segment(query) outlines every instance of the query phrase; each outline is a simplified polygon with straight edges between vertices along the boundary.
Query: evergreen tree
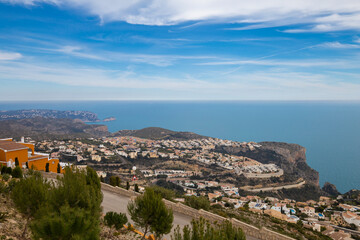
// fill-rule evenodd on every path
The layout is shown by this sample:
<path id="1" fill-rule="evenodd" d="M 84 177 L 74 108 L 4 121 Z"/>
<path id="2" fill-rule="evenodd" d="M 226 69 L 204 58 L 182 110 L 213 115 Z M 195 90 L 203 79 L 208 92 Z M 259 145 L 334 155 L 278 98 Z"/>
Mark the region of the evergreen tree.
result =
<path id="1" fill-rule="evenodd" d="M 91 216 L 91 212 L 85 209 L 77 207 L 71 207 L 67 204 L 65 204 L 57 211 L 50 211 L 46 213 L 44 212 L 50 210 L 45 208 L 41 213 L 42 217 L 39 218 L 31 224 L 31 228 L 33 233 L 33 238 L 37 240 L 42 239 L 65 240 L 65 239 L 74 240 L 82 239 L 86 240 L 99 239 L 98 232 L 93 230 L 93 217 Z"/>
<path id="2" fill-rule="evenodd" d="M 48 171 L 49 173 L 49 163 L 46 163 L 45 169 L 47 173 Z"/>
<path id="3" fill-rule="evenodd" d="M 23 173 L 21 168 L 18 166 L 17 167 L 16 166 L 12 172 L 12 177 L 15 178 L 21 178 L 23 177 Z"/>
<path id="4" fill-rule="evenodd" d="M 60 163 L 58 163 L 57 168 L 57 173 L 61 173 L 61 168 Z"/>
<path id="5" fill-rule="evenodd" d="M 19 166 L 19 161 L 17 157 L 15 159 L 15 166 Z"/>
<path id="6" fill-rule="evenodd" d="M 26 168 L 28 169 L 29 168 L 28 163 L 27 161 L 26 163 Z"/>
<path id="7" fill-rule="evenodd" d="M 100 218 L 102 197 L 100 181 L 95 171 L 91 168 L 87 168 L 86 173 L 78 170 L 74 171 L 70 168 L 66 168 L 63 178 L 58 177 L 57 182 L 57 186 L 50 191 L 47 207 L 42 209 L 37 215 L 31 226 L 33 233 L 34 239 L 99 239 L 100 227 L 99 228 Z M 59 231 L 63 231 L 60 235 Z"/>
<path id="8" fill-rule="evenodd" d="M 46 202 L 48 198 L 48 194 L 51 189 L 51 185 L 45 181 L 39 173 L 30 173 L 26 178 L 22 179 L 16 184 L 12 190 L 11 195 L 12 199 L 15 204 L 16 208 L 23 214 L 24 214 L 26 218 L 26 222 L 25 227 L 23 233 L 23 237 L 25 236 L 26 230 L 28 226 L 30 219 L 34 217 L 37 212 Z"/>
<path id="9" fill-rule="evenodd" d="M 128 181 L 126 184 L 126 189 L 129 190 L 130 189 L 130 185 Z"/>
<path id="10" fill-rule="evenodd" d="M 150 188 L 148 188 L 143 195 L 139 196 L 133 201 L 128 204 L 128 211 L 130 215 L 136 226 L 141 227 L 144 232 L 144 237 L 141 239 L 145 239 L 146 234 L 150 231 L 150 232 L 154 233 L 157 239 L 161 239 L 161 236 L 170 232 L 172 227 L 173 218 L 173 214 L 171 209 L 167 209 L 162 199 L 161 195 L 157 194 Z"/>

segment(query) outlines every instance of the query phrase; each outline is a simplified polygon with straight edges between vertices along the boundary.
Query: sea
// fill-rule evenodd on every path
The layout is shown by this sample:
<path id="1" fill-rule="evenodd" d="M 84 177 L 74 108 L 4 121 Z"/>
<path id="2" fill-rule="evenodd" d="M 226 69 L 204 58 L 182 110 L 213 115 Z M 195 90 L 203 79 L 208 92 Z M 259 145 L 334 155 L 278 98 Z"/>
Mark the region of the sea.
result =
<path id="1" fill-rule="evenodd" d="M 339 191 L 343 193 L 353 189 L 360 189 L 360 102 L 294 101 L 290 102 L 262 101 L 48 101 L 46 102 L 0 102 L 0 110 L 35 109 L 78 110 L 84 110 L 97 113 L 100 119 L 115 117 L 115 121 L 100 123 L 106 124 L 111 132 L 126 129 L 139 129 L 147 127 L 160 127 L 178 131 L 188 131 L 207 136 L 238 141 L 276 141 L 300 144 L 307 149 L 307 161 L 309 165 L 320 173 L 320 182 L 321 186 L 327 181 L 336 185 Z"/>

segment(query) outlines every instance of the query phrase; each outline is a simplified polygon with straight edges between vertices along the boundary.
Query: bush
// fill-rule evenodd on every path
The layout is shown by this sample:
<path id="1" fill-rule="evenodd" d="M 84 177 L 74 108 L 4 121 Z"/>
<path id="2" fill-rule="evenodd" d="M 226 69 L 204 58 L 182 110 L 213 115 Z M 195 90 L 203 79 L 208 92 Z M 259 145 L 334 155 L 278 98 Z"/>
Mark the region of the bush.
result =
<path id="1" fill-rule="evenodd" d="M 8 174 L 4 174 L 2 177 L 3 180 L 7 182 L 10 178 L 10 175 Z"/>
<path id="2" fill-rule="evenodd" d="M 119 230 L 120 229 L 126 224 L 128 220 L 126 214 L 122 213 L 119 213 L 119 214 L 115 212 L 109 212 L 105 214 L 104 220 L 105 224 L 110 228 L 115 227 L 115 229 Z"/>
<path id="3" fill-rule="evenodd" d="M 23 177 L 23 173 L 21 168 L 18 166 L 17 167 L 16 166 L 12 172 L 12 177 L 15 178 L 21 178 Z"/>
<path id="4" fill-rule="evenodd" d="M 112 186 L 116 186 L 120 187 L 121 180 L 119 176 L 111 176 L 110 179 L 110 185 Z"/>
<path id="5" fill-rule="evenodd" d="M 151 188 L 153 189 L 155 193 L 159 194 L 164 198 L 171 201 L 175 198 L 175 192 L 171 190 L 158 186 L 152 186 Z"/>
<path id="6" fill-rule="evenodd" d="M 175 230 L 173 235 L 170 239 L 177 240 L 195 240 L 199 239 L 206 240 L 244 240 L 247 238 L 241 228 L 237 228 L 232 225 L 230 221 L 225 221 L 220 224 L 211 225 L 209 221 L 204 220 L 204 217 L 197 220 L 193 219 L 191 223 L 191 229 L 188 225 L 183 228 L 183 235 L 181 233 L 179 225 Z"/>
<path id="7" fill-rule="evenodd" d="M 210 206 L 210 201 L 205 197 L 201 196 L 197 197 L 195 196 L 185 197 L 185 204 L 191 207 L 196 209 L 200 209 L 209 210 Z"/>
<path id="8" fill-rule="evenodd" d="M 6 173 L 11 175 L 12 173 L 12 168 L 11 167 L 7 167 L 6 172 Z"/>
<path id="9" fill-rule="evenodd" d="M 2 175 L 6 173 L 7 168 L 4 164 L 1 168 L 1 173 Z"/>

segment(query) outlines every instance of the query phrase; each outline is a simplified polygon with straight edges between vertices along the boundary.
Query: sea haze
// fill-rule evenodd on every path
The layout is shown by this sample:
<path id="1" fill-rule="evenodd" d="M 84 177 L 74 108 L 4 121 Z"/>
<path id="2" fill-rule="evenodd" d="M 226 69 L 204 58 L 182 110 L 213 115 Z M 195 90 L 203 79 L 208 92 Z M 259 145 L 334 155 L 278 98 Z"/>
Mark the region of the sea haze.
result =
<path id="1" fill-rule="evenodd" d="M 0 102 L 0 110 L 33 109 L 78 110 L 85 110 L 97 113 L 100 119 L 108 117 L 116 117 L 116 121 L 104 122 L 112 132 L 123 129 L 139 129 L 152 126 L 161 127 L 181 131 L 189 131 L 208 136 L 239 141 L 279 141 L 299 144 L 306 147 L 308 165 L 320 172 L 320 185 L 327 181 L 336 185 L 341 193 L 360 186 L 360 102 L 227 102 L 194 102 L 186 101 L 176 102 L 154 101 L 93 101 L 71 102 Z"/>

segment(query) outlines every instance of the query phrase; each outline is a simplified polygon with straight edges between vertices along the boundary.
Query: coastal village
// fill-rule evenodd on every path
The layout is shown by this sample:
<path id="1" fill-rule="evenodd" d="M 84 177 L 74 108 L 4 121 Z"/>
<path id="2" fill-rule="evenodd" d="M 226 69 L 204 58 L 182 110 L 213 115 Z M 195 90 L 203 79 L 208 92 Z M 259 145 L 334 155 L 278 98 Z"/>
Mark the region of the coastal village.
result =
<path id="1" fill-rule="evenodd" d="M 276 219 L 296 224 L 301 223 L 304 227 L 320 232 L 334 239 L 352 239 L 351 236 L 360 236 L 360 206 L 355 204 L 348 204 L 348 202 L 360 203 L 360 195 L 355 199 L 346 199 L 341 195 L 335 197 L 321 196 L 318 201 L 310 200 L 305 202 L 301 202 L 290 199 L 281 199 L 273 197 L 260 197 L 255 195 L 242 195 L 240 187 L 225 182 L 199 179 L 202 174 L 201 167 L 195 166 L 188 168 L 185 164 L 172 168 L 168 165 L 163 168 L 137 168 L 135 164 L 124 169 L 121 164 L 121 159 L 135 160 L 139 158 L 144 160 L 151 159 L 158 159 L 166 161 L 174 161 L 185 158 L 206 165 L 214 165 L 234 174 L 242 174 L 249 178 L 263 178 L 278 177 L 283 174 L 283 170 L 274 164 L 262 164 L 254 159 L 241 156 L 229 155 L 211 151 L 217 146 L 246 146 L 251 150 L 262 146 L 254 142 L 240 142 L 211 138 L 182 141 L 172 140 L 152 140 L 133 137 L 105 137 L 97 139 L 53 140 L 35 142 L 31 138 L 22 139 L 21 143 L 10 142 L 14 144 L 27 144 L 23 146 L 35 146 L 34 150 L 29 148 L 29 156 L 36 154 L 35 150 L 39 152 L 51 162 L 55 162 L 61 166 L 61 171 L 65 166 L 70 165 L 79 167 L 94 166 L 102 180 L 108 179 L 112 176 L 119 176 L 122 181 L 129 182 L 130 190 L 144 191 L 145 187 L 150 184 L 162 179 L 183 189 L 183 197 L 178 197 L 175 201 L 184 202 L 187 196 L 205 197 L 210 201 L 210 205 L 217 205 L 226 209 L 239 210 L 246 210 L 261 215 L 266 215 Z M 59 163 L 58 159 L 66 159 L 68 163 Z M 26 164 L 22 162 L 21 166 L 26 169 Z M 51 168 L 54 173 L 56 168 Z M 0 152 L 4 150 L 0 146 Z M 99 165 L 104 167 L 99 169 Z M 45 168 L 39 169 L 45 171 Z"/>

